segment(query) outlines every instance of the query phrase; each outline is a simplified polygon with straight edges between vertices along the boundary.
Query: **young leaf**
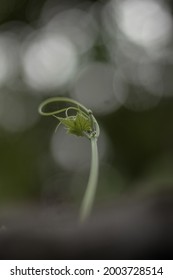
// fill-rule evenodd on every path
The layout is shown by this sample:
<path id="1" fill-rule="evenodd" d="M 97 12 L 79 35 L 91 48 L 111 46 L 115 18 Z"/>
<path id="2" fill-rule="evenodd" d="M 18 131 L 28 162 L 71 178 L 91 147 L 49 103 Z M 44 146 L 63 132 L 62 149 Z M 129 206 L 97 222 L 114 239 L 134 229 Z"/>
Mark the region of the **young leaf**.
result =
<path id="1" fill-rule="evenodd" d="M 66 127 L 68 133 L 77 135 L 78 136 L 85 136 L 85 133 L 91 132 L 92 128 L 91 125 L 91 121 L 90 119 L 85 117 L 81 112 L 79 112 L 75 115 L 77 116 L 71 116 L 64 118 L 58 117 L 59 121 Z"/>

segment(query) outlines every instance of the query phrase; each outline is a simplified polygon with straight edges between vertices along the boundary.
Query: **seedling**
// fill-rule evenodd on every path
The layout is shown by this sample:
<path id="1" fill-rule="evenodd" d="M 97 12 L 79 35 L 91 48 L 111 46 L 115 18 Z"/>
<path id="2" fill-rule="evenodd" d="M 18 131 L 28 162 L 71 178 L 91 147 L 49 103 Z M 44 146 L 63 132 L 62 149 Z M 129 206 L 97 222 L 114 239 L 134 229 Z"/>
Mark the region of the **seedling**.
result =
<path id="1" fill-rule="evenodd" d="M 80 215 L 80 220 L 83 221 L 88 217 L 91 211 L 93 204 L 97 185 L 99 164 L 98 155 L 97 140 L 100 132 L 98 123 L 97 122 L 91 111 L 81 104 L 73 99 L 61 97 L 54 97 L 47 99 L 41 103 L 38 110 L 41 115 L 48 116 L 52 116 L 56 118 L 59 122 L 56 128 L 56 132 L 60 125 L 64 125 L 65 129 L 66 129 L 68 134 L 73 134 L 82 137 L 86 137 L 91 143 L 91 161 L 90 172 L 88 182 L 84 196 L 81 206 Z M 53 103 L 58 103 L 71 104 L 71 106 L 66 106 L 61 109 L 52 111 L 45 111 L 46 106 Z"/>

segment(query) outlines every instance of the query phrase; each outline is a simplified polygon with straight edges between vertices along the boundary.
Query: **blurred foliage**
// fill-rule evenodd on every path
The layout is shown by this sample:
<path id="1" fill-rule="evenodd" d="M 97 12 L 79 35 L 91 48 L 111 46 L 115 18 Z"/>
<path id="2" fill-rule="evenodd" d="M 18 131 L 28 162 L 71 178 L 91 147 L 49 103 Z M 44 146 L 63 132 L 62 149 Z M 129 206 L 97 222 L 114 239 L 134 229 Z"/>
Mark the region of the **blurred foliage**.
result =
<path id="1" fill-rule="evenodd" d="M 23 71 L 18 71 L 17 76 L 1 86 L 0 93 L 3 97 L 4 92 L 11 94 L 15 100 L 19 100 L 15 96 L 18 91 L 20 102 L 25 105 L 23 113 L 18 104 L 12 109 L 13 104 L 9 106 L 7 111 L 3 112 L 3 102 L 0 108 L 0 118 L 7 120 L 8 126 L 0 124 L 0 201 L 2 205 L 8 202 L 27 201 L 49 201 L 50 197 L 50 203 L 59 202 L 78 202 L 85 188 L 88 169 L 80 171 L 67 170 L 55 161 L 50 151 L 50 140 L 53 134 L 56 121 L 51 119 L 43 118 L 37 115 L 37 108 L 40 102 L 45 98 L 51 96 L 64 94 L 70 97 L 71 91 L 71 85 L 47 90 L 30 88 L 27 83 L 22 83 L 23 75 Z M 144 191 L 156 190 L 161 187 L 173 186 L 173 126 L 172 122 L 173 118 L 173 95 L 166 96 L 165 92 L 165 96 L 159 101 L 157 105 L 145 110 L 132 110 L 123 105 L 118 109 L 102 114 L 96 111 L 97 118 L 109 141 L 109 145 L 106 156 L 101 162 L 101 171 L 98 194 L 98 200 L 111 199 L 112 197 L 128 191 Z M 11 21 L 20 21 L 24 24 L 29 24 L 32 29 L 37 23 L 39 27 L 41 21 L 39 18 L 46 1 L 17 0 L 11 1 L 0 1 L 0 19 L 1 27 Z M 100 31 L 91 49 L 83 53 L 78 64 L 78 72 L 74 79 L 79 75 L 86 61 L 111 62 L 111 56 L 102 36 L 104 32 L 98 16 L 97 29 Z M 26 119 L 26 125 L 20 127 L 13 130 L 11 127 L 17 118 Z M 98 7 L 104 5 L 105 1 L 88 1 L 87 6 L 94 2 L 98 2 Z M 74 1 L 80 7 L 83 1 Z M 30 115 L 36 118 L 30 124 Z M 170 78 L 170 84 L 172 77 L 172 68 L 169 72 Z M 12 111 L 12 120 L 4 117 L 10 115 Z M 62 7 L 64 1 L 60 1 Z M 53 2 L 59 4 L 58 0 Z M 35 94 L 36 90 L 40 94 Z M 69 2 L 65 1 L 65 5 Z M 72 0 L 71 5 L 73 8 Z"/>

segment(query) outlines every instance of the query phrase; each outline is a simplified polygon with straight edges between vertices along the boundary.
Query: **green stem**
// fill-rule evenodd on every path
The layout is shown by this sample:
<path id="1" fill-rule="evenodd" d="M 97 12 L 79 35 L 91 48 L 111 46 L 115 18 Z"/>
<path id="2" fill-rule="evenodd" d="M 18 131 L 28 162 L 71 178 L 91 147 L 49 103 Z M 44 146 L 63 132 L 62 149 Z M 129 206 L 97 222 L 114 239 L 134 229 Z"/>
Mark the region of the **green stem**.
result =
<path id="1" fill-rule="evenodd" d="M 99 162 L 98 158 L 97 139 L 99 135 L 100 131 L 97 121 L 90 110 L 78 102 L 72 99 L 64 97 L 53 97 L 47 99 L 41 103 L 38 109 L 40 114 L 46 116 L 55 116 L 53 117 L 60 119 L 55 115 L 57 114 L 65 112 L 66 113 L 66 117 L 68 117 L 68 110 L 72 109 L 78 111 L 80 107 L 81 111 L 82 110 L 86 117 L 90 118 L 92 126 L 92 131 L 89 135 L 85 131 L 85 135 L 91 142 L 91 162 L 90 173 L 87 187 L 85 192 L 83 201 L 81 207 L 80 217 L 81 221 L 84 221 L 89 215 L 91 211 L 93 204 L 97 186 L 98 176 Z M 60 103 L 58 102 L 70 103 L 76 106 L 78 108 L 72 107 L 67 107 L 59 110 L 55 110 L 47 112 L 43 110 L 47 105 L 51 103 L 56 103 L 54 102 Z"/>
<path id="2" fill-rule="evenodd" d="M 81 207 L 80 216 L 80 220 L 83 222 L 90 214 L 93 204 L 96 191 L 97 183 L 98 179 L 98 175 L 99 163 L 98 156 L 97 139 L 96 137 L 92 137 L 91 140 L 91 165 L 89 178 L 87 187 L 85 193 L 83 201 Z"/>

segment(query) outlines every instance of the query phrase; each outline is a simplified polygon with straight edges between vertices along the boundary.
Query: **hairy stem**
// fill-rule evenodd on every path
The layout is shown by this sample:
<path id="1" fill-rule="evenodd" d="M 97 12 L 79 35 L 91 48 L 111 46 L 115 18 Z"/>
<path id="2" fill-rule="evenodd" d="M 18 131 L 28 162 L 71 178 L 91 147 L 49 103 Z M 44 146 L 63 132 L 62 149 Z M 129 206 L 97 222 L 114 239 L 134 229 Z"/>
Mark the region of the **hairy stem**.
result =
<path id="1" fill-rule="evenodd" d="M 90 214 L 93 204 L 96 191 L 97 183 L 98 179 L 98 175 L 99 163 L 98 156 L 97 139 L 96 137 L 92 137 L 91 140 L 91 162 L 90 173 L 88 183 L 83 200 L 81 207 L 80 216 L 80 220 L 83 222 Z"/>

